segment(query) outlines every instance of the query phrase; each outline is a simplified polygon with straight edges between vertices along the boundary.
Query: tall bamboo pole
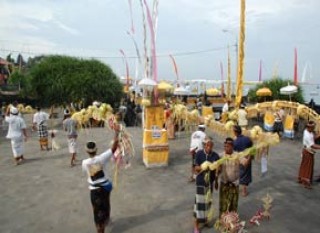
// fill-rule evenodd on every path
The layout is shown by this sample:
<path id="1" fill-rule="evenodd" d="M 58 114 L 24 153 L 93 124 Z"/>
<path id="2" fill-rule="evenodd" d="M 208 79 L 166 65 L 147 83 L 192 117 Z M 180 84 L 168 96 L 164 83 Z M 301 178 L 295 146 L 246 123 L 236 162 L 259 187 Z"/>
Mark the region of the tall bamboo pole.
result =
<path id="1" fill-rule="evenodd" d="M 244 0 L 240 0 L 241 2 L 241 6 L 240 23 L 239 42 L 239 46 L 238 63 L 238 67 L 237 84 L 236 95 L 236 99 L 235 103 L 236 107 L 239 107 L 241 103 L 243 93 L 243 89 L 244 69 L 244 62 L 245 54 L 244 50 L 245 34 L 245 17 L 246 1 Z"/>
<path id="2" fill-rule="evenodd" d="M 227 83 L 227 96 L 228 100 L 231 100 L 231 67 L 230 54 L 229 45 L 228 48 L 228 68 Z"/>

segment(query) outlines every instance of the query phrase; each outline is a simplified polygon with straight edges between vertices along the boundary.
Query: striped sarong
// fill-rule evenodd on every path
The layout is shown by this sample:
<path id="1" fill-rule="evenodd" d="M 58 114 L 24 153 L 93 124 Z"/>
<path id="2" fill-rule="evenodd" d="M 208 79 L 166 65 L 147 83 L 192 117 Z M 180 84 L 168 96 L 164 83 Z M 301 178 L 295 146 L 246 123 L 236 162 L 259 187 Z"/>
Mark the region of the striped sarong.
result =
<path id="1" fill-rule="evenodd" d="M 212 202 L 212 197 L 210 194 L 210 198 L 207 198 L 208 193 L 212 193 L 211 192 L 209 187 L 201 186 L 197 186 L 196 191 L 195 201 L 194 208 L 194 217 L 196 218 L 198 223 L 206 223 L 208 219 L 208 215 Z"/>

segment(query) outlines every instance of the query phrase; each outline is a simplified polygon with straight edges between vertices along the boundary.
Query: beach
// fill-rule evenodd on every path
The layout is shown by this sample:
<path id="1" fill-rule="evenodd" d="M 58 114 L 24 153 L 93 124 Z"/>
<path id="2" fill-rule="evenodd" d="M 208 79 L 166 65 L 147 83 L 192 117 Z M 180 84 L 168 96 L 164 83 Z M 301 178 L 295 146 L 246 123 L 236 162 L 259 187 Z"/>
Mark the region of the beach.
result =
<path id="1" fill-rule="evenodd" d="M 10 142 L 5 137 L 5 130 L 2 129 L 0 143 L 0 229 L 0 233 L 72 232 L 87 233 L 95 231 L 91 203 L 85 175 L 81 169 L 81 160 L 87 158 L 84 148 L 86 141 L 93 140 L 97 142 L 98 148 L 98 153 L 107 149 L 114 134 L 106 128 L 93 128 L 79 131 L 79 149 L 77 165 L 73 169 L 69 167 L 70 156 L 68 152 L 66 136 L 61 130 L 61 117 L 53 121 L 54 128 L 59 130 L 56 139 L 62 148 L 56 151 L 40 151 L 36 132 L 28 131 L 30 136 L 25 145 L 25 156 L 27 160 L 22 165 L 14 166 Z M 112 223 L 108 232 L 121 233 L 139 233 L 143 232 L 162 233 L 179 233 L 192 232 L 193 226 L 193 207 L 195 191 L 195 184 L 187 182 L 190 172 L 191 161 L 188 151 L 190 140 L 190 133 L 181 133 L 179 138 L 170 141 L 170 153 L 169 166 L 162 168 L 146 169 L 142 161 L 142 129 L 137 127 L 131 127 L 127 130 L 132 136 L 133 143 L 135 147 L 135 156 L 130 167 L 126 169 L 120 169 L 116 186 L 111 195 L 111 215 Z M 320 199 L 320 187 L 316 182 L 311 190 L 305 189 L 296 182 L 301 158 L 301 138 L 293 140 L 284 139 L 276 146 L 270 149 L 268 173 L 265 177 L 261 177 L 260 170 L 260 162 L 253 161 L 253 182 L 249 187 L 249 197 L 240 197 L 238 210 L 240 215 L 240 219 L 246 222 L 248 232 L 267 233 L 319 232 L 320 223 L 318 219 L 320 208 L 318 204 Z M 260 226 L 249 225 L 249 220 L 262 206 L 262 199 L 268 192 L 274 200 L 271 212 L 271 219 L 260 222 Z M 213 137 L 215 143 L 214 150 L 220 154 L 223 149 L 223 138 L 208 129 L 207 134 Z M 320 162 L 316 153 L 315 158 L 315 176 L 320 175 Z M 218 214 L 218 192 L 214 191 L 215 216 Z M 31 114 L 26 114 L 25 117 L 29 130 L 31 125 Z M 209 229 L 204 228 L 202 232 L 215 232 L 214 228 Z M 110 166 L 111 171 L 109 175 L 113 177 L 113 162 Z"/>

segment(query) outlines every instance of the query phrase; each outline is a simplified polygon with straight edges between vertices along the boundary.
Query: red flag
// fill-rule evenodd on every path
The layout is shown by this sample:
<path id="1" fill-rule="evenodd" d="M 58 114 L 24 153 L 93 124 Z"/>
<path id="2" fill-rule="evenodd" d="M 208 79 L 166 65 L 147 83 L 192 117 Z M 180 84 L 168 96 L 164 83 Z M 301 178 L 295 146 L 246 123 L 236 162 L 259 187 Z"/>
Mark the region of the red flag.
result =
<path id="1" fill-rule="evenodd" d="M 298 64 L 297 52 L 297 48 L 295 48 L 294 55 L 294 84 L 297 85 L 298 81 L 298 66 L 297 62 Z"/>

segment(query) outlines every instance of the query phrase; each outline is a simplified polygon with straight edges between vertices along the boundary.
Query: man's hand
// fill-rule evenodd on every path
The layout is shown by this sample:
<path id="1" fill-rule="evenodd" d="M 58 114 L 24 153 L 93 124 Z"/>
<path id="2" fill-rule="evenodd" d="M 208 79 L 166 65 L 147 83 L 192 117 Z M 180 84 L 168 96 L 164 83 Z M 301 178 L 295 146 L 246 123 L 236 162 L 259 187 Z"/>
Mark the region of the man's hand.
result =
<path id="1" fill-rule="evenodd" d="M 210 170 L 216 170 L 219 166 L 217 162 L 214 162 L 210 164 L 209 167 Z"/>
<path id="2" fill-rule="evenodd" d="M 202 168 L 200 169 L 204 171 L 209 169 L 209 166 L 211 163 L 207 161 L 206 161 L 202 163 L 200 167 Z"/>

